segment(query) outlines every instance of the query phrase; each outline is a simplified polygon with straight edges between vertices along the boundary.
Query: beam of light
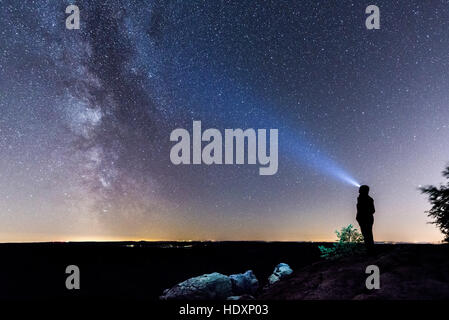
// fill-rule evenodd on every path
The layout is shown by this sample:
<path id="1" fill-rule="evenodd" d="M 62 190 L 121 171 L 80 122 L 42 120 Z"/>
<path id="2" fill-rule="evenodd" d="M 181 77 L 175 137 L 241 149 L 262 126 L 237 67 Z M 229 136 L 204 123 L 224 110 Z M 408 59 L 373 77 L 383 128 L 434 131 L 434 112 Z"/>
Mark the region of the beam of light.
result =
<path id="1" fill-rule="evenodd" d="M 215 77 L 210 74 L 204 74 L 200 76 L 196 73 L 189 73 L 185 80 L 191 83 L 189 90 L 184 97 L 184 101 L 188 101 L 189 97 L 196 96 L 192 104 L 197 106 L 195 112 L 198 119 L 209 119 L 213 108 L 213 116 L 214 126 L 222 126 L 226 128 L 230 128 L 229 124 L 238 125 L 241 129 L 252 128 L 279 129 L 279 157 L 287 156 L 297 162 L 303 163 L 319 172 L 351 186 L 360 187 L 360 183 L 326 154 L 306 137 L 303 128 L 298 128 L 298 124 L 293 122 L 285 113 L 280 112 L 280 108 L 270 105 L 258 98 L 253 94 L 249 94 L 245 86 L 239 86 L 224 77 Z M 196 81 L 191 80 L 198 76 L 203 81 L 198 81 L 201 85 L 195 88 Z M 216 92 L 220 92 L 219 97 Z"/>
<path id="2" fill-rule="evenodd" d="M 284 127 L 282 133 L 280 130 L 279 137 L 280 141 L 279 142 L 280 149 L 295 161 L 300 162 L 324 174 L 349 185 L 356 187 L 360 187 L 360 183 L 326 154 L 321 151 L 317 146 L 307 141 L 304 135 L 289 127 Z"/>
<path id="3" fill-rule="evenodd" d="M 343 172 L 341 172 L 338 176 L 344 181 L 355 187 L 359 188 L 362 185 L 359 183 L 350 176 Z"/>

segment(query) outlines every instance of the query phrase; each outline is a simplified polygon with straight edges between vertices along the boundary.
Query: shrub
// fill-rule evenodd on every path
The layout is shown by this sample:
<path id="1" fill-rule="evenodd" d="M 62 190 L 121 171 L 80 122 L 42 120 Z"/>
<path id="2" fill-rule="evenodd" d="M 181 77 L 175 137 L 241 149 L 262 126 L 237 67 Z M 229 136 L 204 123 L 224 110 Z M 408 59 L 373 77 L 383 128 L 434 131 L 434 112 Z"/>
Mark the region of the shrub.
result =
<path id="1" fill-rule="evenodd" d="M 321 257 L 327 260 L 334 260 L 343 257 L 361 253 L 365 251 L 365 247 L 363 245 L 363 237 L 351 224 L 346 227 L 343 227 L 340 232 L 335 230 L 338 240 L 334 243 L 332 247 L 328 248 L 324 246 L 317 246 L 321 252 Z"/>

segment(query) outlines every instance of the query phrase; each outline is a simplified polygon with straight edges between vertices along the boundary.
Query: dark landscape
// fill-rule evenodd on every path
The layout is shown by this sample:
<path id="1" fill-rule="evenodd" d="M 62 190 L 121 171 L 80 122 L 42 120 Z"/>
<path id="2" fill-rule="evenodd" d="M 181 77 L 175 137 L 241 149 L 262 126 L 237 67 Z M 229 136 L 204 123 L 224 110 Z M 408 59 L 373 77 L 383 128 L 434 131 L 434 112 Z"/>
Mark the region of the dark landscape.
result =
<path id="1" fill-rule="evenodd" d="M 225 274 L 240 273 L 252 268 L 259 280 L 266 280 L 273 270 L 274 266 L 280 262 L 287 262 L 294 268 L 302 267 L 319 260 L 319 251 L 316 243 L 216 242 L 88 242 L 81 243 L 64 243 L 0 244 L 0 253 L 3 258 L 0 268 L 0 299 L 51 299 L 80 297 L 85 298 L 99 297 L 104 298 L 157 300 L 163 290 L 191 277 L 207 273 L 218 272 Z M 68 291 L 65 287 L 65 267 L 74 263 L 80 268 L 81 290 Z"/>
<path id="2" fill-rule="evenodd" d="M 227 275 L 253 270 L 262 289 L 267 285 L 267 278 L 279 262 L 288 263 L 294 271 L 292 275 L 270 287 L 258 292 L 255 299 L 332 299 L 435 299 L 449 298 L 449 247 L 445 245 L 394 244 L 378 244 L 376 257 L 355 256 L 334 261 L 324 261 L 320 256 L 319 243 L 301 242 L 108 242 L 94 242 L 78 243 L 63 243 L 0 244 L 2 260 L 0 267 L 0 299 L 14 300 L 21 299 L 88 299 L 97 298 L 157 300 L 163 290 L 192 277 L 208 273 L 217 272 Z M 378 264 L 381 270 L 381 289 L 373 294 L 364 288 L 364 268 L 371 263 Z M 80 268 L 81 290 L 67 290 L 65 286 L 65 267 L 73 263 Z"/>

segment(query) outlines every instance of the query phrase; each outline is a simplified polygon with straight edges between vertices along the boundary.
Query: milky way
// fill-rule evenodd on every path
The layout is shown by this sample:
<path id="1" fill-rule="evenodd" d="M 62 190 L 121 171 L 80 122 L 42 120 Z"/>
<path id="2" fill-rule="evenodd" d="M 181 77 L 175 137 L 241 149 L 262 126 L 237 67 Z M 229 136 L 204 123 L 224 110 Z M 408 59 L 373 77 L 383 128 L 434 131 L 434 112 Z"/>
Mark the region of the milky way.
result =
<path id="1" fill-rule="evenodd" d="M 440 174 L 449 158 L 449 1 L 440 1 L 424 4 L 420 1 L 380 1 L 381 30 L 365 30 L 366 1 L 75 1 L 81 10 L 80 30 L 67 30 L 65 9 L 72 1 L 0 1 L 0 241 L 103 239 L 155 239 L 328 240 L 333 238 L 333 230 L 354 222 L 357 189 L 341 180 L 370 183 L 377 207 L 375 233 L 378 239 L 404 241 L 436 241 L 442 237 L 433 226 L 427 225 L 425 210 L 429 207 L 417 186 L 441 181 Z M 258 176 L 256 166 L 175 166 L 170 161 L 170 131 L 180 127 L 191 130 L 193 120 L 200 120 L 205 128 L 279 128 L 279 170 L 275 176 Z"/>

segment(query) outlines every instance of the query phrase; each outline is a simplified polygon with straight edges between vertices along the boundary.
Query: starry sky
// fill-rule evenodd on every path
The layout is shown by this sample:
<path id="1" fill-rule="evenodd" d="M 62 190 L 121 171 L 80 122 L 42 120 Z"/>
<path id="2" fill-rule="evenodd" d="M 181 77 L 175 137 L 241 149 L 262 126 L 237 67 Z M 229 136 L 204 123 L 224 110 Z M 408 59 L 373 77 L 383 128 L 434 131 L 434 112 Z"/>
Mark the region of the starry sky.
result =
<path id="1" fill-rule="evenodd" d="M 424 212 L 431 208 L 417 187 L 442 182 L 441 172 L 449 159 L 449 1 L 267 1 L 198 1 L 100 1 L 0 0 L 0 241 L 137 240 L 254 240 L 308 241 L 335 240 L 334 230 L 351 223 L 355 225 L 355 205 L 358 189 L 347 182 L 349 178 L 370 185 L 376 208 L 374 234 L 379 241 L 440 241 L 442 236 Z M 257 165 L 173 165 L 170 161 L 170 132 L 176 128 L 192 129 L 192 120 L 201 120 L 203 128 L 275 128 L 279 130 L 279 171 L 273 176 L 259 176 Z M 380 6 L 381 30 L 367 30 L 365 8 L 371 4 Z M 75 3 L 81 10 L 80 30 L 67 30 L 65 7 Z"/>

